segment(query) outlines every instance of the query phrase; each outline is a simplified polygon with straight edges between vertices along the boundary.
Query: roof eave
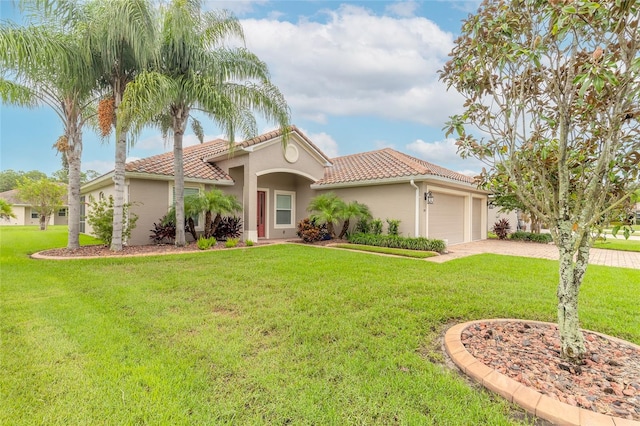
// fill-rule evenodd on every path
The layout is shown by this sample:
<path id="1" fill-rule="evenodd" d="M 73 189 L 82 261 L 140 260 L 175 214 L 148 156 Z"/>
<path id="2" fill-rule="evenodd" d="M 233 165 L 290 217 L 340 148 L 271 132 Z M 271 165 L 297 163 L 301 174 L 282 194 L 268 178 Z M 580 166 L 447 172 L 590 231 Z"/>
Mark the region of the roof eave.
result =
<path id="1" fill-rule="evenodd" d="M 473 183 L 459 181 L 454 179 L 432 175 L 410 175 L 408 176 L 395 177 L 379 179 L 372 179 L 357 181 L 343 182 L 327 184 L 319 184 L 315 183 L 311 185 L 311 189 L 334 189 L 352 187 L 379 185 L 395 184 L 400 183 L 408 183 L 412 180 L 419 182 L 423 181 L 428 182 L 435 182 L 462 187 L 484 193 L 489 194 L 490 192 L 479 188 Z"/>

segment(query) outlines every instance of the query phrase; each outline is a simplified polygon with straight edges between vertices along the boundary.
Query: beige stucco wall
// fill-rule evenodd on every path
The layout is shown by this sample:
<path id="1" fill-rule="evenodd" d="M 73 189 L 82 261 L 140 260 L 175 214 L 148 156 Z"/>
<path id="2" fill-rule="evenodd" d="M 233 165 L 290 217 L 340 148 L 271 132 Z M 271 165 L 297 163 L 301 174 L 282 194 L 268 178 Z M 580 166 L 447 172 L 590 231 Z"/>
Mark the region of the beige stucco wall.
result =
<path id="1" fill-rule="evenodd" d="M 429 229 L 433 233 L 434 225 L 432 216 L 430 223 L 429 211 L 440 207 L 427 204 L 424 198 L 424 192 L 432 191 L 436 204 L 439 196 L 442 201 L 442 195 L 460 197 L 460 202 L 456 203 L 456 208 L 461 208 L 462 212 L 456 233 L 459 233 L 461 241 L 469 241 L 486 238 L 486 225 L 487 221 L 486 204 L 486 194 L 468 187 L 453 184 L 449 185 L 438 182 L 423 181 L 414 183 L 418 188 L 416 197 L 416 189 L 408 182 L 379 185 L 360 186 L 318 191 L 322 192 L 334 192 L 346 202 L 355 201 L 366 204 L 370 209 L 374 218 L 382 219 L 384 226 L 384 232 L 387 232 L 386 219 L 397 219 L 401 221 L 399 231 L 401 235 L 411 237 L 418 236 L 447 239 L 447 228 L 435 235 L 429 235 Z M 474 226 L 481 228 L 473 232 Z M 458 210 L 450 215 L 459 214 Z M 416 230 L 416 216 L 417 218 L 417 233 Z"/>
<path id="2" fill-rule="evenodd" d="M 374 219 L 381 219 L 383 223 L 384 234 L 387 232 L 387 226 L 386 219 L 400 219 L 399 231 L 402 236 L 415 237 L 415 189 L 408 183 L 402 183 L 400 184 L 393 184 L 373 186 L 364 186 L 334 189 L 332 191 L 346 202 L 356 201 L 366 205 L 370 208 Z M 338 232 L 341 228 L 342 222 L 337 227 Z"/>

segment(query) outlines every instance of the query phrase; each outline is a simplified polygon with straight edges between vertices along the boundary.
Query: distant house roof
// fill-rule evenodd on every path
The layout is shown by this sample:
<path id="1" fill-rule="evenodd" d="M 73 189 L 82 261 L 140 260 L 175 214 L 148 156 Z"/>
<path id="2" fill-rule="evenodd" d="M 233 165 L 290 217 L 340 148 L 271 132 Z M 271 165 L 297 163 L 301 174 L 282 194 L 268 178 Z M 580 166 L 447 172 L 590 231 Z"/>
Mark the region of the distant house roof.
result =
<path id="1" fill-rule="evenodd" d="M 207 162 L 206 159 L 215 156 L 228 150 L 229 146 L 229 142 L 221 139 L 217 139 L 212 141 L 187 147 L 183 149 L 184 171 L 185 178 L 212 180 L 233 180 L 230 176 L 220 169 L 217 165 Z M 174 176 L 174 156 L 173 151 L 126 163 L 125 172 L 134 172 L 170 176 Z"/>
<path id="2" fill-rule="evenodd" d="M 1 198 L 8 202 L 8 203 L 13 205 L 17 204 L 18 205 L 25 204 L 20 198 L 18 194 L 18 190 L 16 189 L 15 189 L 3 192 L 0 193 L 0 198 Z"/>
<path id="3" fill-rule="evenodd" d="M 434 176 L 449 179 L 467 184 L 474 184 L 473 178 L 447 169 L 405 154 L 389 148 L 350 155 L 332 159 L 333 165 L 325 168 L 324 178 L 315 183 L 318 186 L 345 183 L 351 183 L 408 177 L 423 177 Z"/>
<path id="4" fill-rule="evenodd" d="M 24 201 L 20 198 L 18 189 L 14 189 L 7 191 L 0 193 L 0 198 L 8 202 L 9 204 L 23 206 L 29 206 L 30 204 Z M 60 203 L 64 206 L 66 206 L 68 202 L 67 198 L 66 193 L 60 198 Z M 66 187 L 65 183 L 57 183 L 58 185 Z"/>

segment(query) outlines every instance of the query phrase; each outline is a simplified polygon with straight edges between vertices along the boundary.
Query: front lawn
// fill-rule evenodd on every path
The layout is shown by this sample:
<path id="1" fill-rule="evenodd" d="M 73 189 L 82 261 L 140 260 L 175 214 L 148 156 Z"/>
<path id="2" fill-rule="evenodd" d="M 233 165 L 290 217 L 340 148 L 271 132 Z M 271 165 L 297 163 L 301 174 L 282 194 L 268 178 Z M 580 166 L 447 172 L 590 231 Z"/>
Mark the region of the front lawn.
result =
<path id="1" fill-rule="evenodd" d="M 42 232 L 29 228 L 0 228 L 1 294 L 0 325 L 1 329 L 0 424 L 302 424 L 353 424 L 502 425 L 521 424 L 512 408 L 500 398 L 470 385 L 457 373 L 443 366 L 440 337 L 447 324 L 482 318 L 513 317 L 554 322 L 557 261 L 490 255 L 473 256 L 441 264 L 290 244 L 167 256 L 57 261 L 31 260 L 26 253 L 66 245 L 64 228 Z M 581 291 L 581 315 L 583 327 L 640 343 L 640 270 L 590 266 Z"/>
<path id="2" fill-rule="evenodd" d="M 636 252 L 640 252 L 640 240 L 632 239 L 625 240 L 623 236 L 618 235 L 618 237 L 608 236 L 606 241 L 596 241 L 592 247 L 596 248 L 614 250 L 629 251 Z"/>

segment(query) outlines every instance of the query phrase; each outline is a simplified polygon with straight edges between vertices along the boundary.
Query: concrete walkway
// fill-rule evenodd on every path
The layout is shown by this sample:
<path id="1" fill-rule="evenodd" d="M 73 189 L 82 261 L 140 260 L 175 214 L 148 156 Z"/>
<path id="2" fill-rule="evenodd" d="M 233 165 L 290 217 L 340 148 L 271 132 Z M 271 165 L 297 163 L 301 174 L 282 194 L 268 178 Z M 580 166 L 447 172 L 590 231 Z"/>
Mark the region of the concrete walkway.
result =
<path id="1" fill-rule="evenodd" d="M 439 263 L 443 263 L 455 259 L 477 254 L 490 253 L 495 254 L 558 260 L 559 255 L 556 246 L 552 244 L 544 244 L 513 241 L 491 240 L 484 240 L 475 242 L 450 245 L 448 254 L 425 259 L 428 261 Z M 589 263 L 599 265 L 640 269 L 640 252 L 629 252 L 591 248 Z"/>

